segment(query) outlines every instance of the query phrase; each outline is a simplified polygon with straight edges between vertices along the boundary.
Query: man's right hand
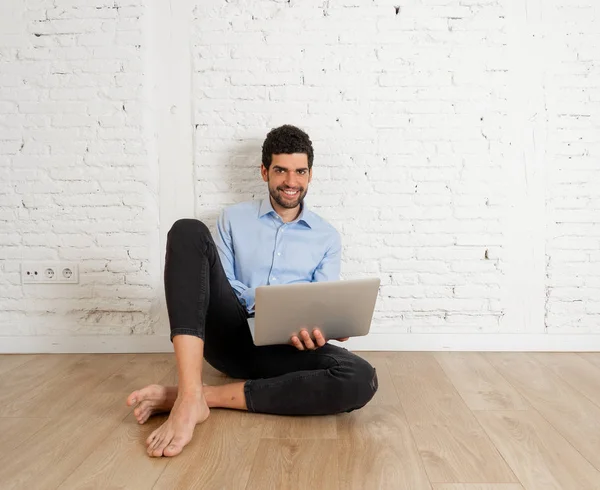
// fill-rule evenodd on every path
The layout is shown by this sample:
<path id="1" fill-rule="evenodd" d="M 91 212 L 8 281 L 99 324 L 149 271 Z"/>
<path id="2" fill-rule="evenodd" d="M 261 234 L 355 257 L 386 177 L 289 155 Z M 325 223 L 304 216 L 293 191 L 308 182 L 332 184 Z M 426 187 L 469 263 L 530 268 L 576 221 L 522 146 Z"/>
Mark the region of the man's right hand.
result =
<path id="1" fill-rule="evenodd" d="M 297 337 L 295 334 L 291 339 L 291 343 L 299 350 L 314 350 L 325 345 L 327 341 L 324 337 L 321 332 L 319 328 L 314 328 L 313 330 L 314 342 L 306 329 L 302 329 Z M 348 337 L 343 338 L 333 339 L 341 342 L 346 341 L 350 338 Z"/>

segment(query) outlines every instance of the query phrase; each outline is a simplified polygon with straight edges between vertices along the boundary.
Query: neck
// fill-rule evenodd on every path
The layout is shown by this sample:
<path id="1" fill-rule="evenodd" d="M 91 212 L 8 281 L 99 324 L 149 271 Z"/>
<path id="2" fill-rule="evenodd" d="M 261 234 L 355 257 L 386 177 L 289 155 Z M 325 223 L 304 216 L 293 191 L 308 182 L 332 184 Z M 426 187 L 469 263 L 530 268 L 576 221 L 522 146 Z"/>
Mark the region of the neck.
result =
<path id="1" fill-rule="evenodd" d="M 302 209 L 302 205 L 300 204 L 294 208 L 287 208 L 280 206 L 270 195 L 269 197 L 270 201 L 273 208 L 278 215 L 282 218 L 283 222 L 290 222 L 295 220 L 299 215 Z"/>

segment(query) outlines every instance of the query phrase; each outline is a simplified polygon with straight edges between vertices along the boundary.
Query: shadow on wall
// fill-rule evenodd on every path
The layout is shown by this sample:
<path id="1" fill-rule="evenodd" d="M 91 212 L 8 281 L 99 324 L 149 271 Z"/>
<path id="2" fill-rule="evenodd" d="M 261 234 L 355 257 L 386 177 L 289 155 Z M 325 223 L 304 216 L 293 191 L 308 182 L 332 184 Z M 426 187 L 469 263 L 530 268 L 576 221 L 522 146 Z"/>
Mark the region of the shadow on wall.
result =
<path id="1" fill-rule="evenodd" d="M 264 198 L 267 194 L 267 185 L 262 179 L 260 173 L 260 167 L 262 160 L 262 147 L 263 139 L 248 141 L 237 141 L 228 150 L 228 156 L 220 162 L 215 160 L 210 161 L 210 153 L 206 153 L 199 158 L 207 158 L 207 165 L 199 168 L 197 186 L 197 196 L 196 217 L 205 223 L 213 233 L 216 228 L 216 221 L 222 209 L 228 206 L 241 202 Z M 209 168 L 211 177 L 210 182 L 201 178 L 202 168 Z"/>

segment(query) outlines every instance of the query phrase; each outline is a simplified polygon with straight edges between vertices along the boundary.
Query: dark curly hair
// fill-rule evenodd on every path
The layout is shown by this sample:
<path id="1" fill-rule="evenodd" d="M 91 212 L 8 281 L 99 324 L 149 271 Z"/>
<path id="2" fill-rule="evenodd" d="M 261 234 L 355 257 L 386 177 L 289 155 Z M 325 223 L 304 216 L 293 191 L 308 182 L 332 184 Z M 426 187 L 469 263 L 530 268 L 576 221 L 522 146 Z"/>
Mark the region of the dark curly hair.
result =
<path id="1" fill-rule="evenodd" d="M 308 158 L 308 169 L 312 168 L 314 156 L 312 143 L 308 135 L 300 129 L 291 125 L 283 125 L 270 131 L 267 135 L 262 148 L 262 163 L 268 170 L 272 162 L 272 154 L 282 154 L 305 153 Z"/>

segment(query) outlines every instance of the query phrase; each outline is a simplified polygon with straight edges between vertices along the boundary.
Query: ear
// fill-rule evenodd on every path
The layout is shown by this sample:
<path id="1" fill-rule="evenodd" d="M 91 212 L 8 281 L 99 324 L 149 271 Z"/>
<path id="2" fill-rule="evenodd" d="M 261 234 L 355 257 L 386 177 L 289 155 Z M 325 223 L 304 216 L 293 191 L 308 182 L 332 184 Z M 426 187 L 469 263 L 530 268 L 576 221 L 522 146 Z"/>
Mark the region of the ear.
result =
<path id="1" fill-rule="evenodd" d="M 312 179 L 312 166 L 309 170 L 309 175 L 308 182 L 310 183 Z"/>
<path id="2" fill-rule="evenodd" d="M 266 167 L 262 164 L 261 165 L 261 175 L 263 179 L 263 181 L 268 182 L 268 171 Z"/>

